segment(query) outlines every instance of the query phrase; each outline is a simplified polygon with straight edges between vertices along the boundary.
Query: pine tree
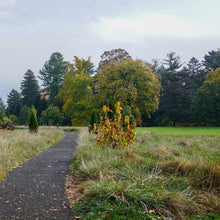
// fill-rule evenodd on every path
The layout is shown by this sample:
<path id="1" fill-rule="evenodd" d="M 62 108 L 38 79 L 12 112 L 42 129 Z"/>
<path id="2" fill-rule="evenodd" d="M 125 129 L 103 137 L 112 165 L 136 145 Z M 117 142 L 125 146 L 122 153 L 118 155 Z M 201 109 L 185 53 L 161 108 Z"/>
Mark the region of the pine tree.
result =
<path id="1" fill-rule="evenodd" d="M 19 116 L 19 114 L 21 106 L 21 96 L 19 92 L 13 89 L 12 89 L 8 96 L 7 103 L 7 112 L 10 116 L 11 115 Z"/>
<path id="2" fill-rule="evenodd" d="M 189 72 L 189 77 L 192 78 L 192 79 L 195 83 L 198 89 L 201 86 L 205 79 L 206 72 L 205 71 L 202 65 L 203 64 L 199 62 L 199 60 L 194 57 L 192 57 L 189 62 L 188 62 L 186 67 L 184 67 L 184 70 L 188 72 Z"/>
<path id="3" fill-rule="evenodd" d="M 181 63 L 180 56 L 176 55 L 175 51 L 167 54 L 167 59 L 164 59 L 163 65 L 165 65 L 165 73 L 176 73 L 180 68 L 183 64 Z"/>
<path id="4" fill-rule="evenodd" d="M 59 107 L 61 107 L 59 102 L 56 98 L 57 94 L 58 96 L 59 91 L 63 84 L 63 81 L 64 73 L 68 72 L 67 71 L 67 62 L 65 62 L 63 57 L 61 53 L 56 52 L 51 55 L 49 61 L 46 61 L 43 68 L 39 71 L 39 78 L 42 80 L 43 84 L 43 88 L 47 95 L 49 95 L 49 102 L 50 104 L 59 105 Z"/>
<path id="5" fill-rule="evenodd" d="M 38 81 L 37 81 L 35 76 L 33 72 L 30 70 L 29 70 L 24 74 L 24 78 L 22 82 L 21 83 L 21 89 L 22 101 L 22 105 L 27 105 L 29 107 L 36 104 L 37 103 L 35 103 L 38 96 L 40 96 Z"/>
<path id="6" fill-rule="evenodd" d="M 196 92 L 196 86 L 192 79 L 189 77 L 189 73 L 186 71 L 179 71 L 175 73 L 166 73 L 162 75 L 162 81 L 161 79 L 162 89 L 160 101 L 157 120 L 159 120 L 162 125 L 171 126 L 175 126 L 180 123 L 190 123 L 190 109 L 193 98 Z"/>
<path id="7" fill-rule="evenodd" d="M 0 120 L 5 116 L 6 108 L 6 107 L 1 97 L 0 98 Z"/>
<path id="8" fill-rule="evenodd" d="M 220 67 L 220 49 L 217 49 L 215 52 L 214 50 L 207 52 L 209 53 L 204 56 L 204 60 L 202 62 L 205 68 L 206 72 L 207 72 L 213 69 L 214 70 L 215 70 Z"/>

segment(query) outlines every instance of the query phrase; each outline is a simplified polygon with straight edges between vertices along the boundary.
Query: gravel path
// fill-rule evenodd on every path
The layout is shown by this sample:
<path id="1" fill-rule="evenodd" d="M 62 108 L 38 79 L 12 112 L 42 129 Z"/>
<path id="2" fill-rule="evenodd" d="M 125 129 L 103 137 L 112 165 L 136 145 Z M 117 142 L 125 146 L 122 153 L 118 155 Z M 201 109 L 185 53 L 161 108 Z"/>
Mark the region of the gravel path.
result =
<path id="1" fill-rule="evenodd" d="M 65 191 L 65 179 L 68 171 L 68 167 L 72 159 L 72 157 L 77 140 L 77 135 L 72 133 L 65 133 L 65 137 L 60 141 L 39 155 L 32 158 L 21 166 L 20 168 L 16 168 L 12 173 L 8 174 L 6 179 L 0 183 L 0 220 L 27 219 L 41 220 L 48 219 L 55 219 L 66 220 L 73 219 L 72 211 L 69 206 Z"/>

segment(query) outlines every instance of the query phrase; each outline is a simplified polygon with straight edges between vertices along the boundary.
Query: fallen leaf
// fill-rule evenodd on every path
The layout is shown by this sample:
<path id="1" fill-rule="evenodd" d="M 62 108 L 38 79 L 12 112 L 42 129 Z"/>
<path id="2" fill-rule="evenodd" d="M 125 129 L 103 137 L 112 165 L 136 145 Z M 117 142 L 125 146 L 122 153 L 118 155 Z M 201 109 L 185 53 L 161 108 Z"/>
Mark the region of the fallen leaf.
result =
<path id="1" fill-rule="evenodd" d="M 107 220 L 113 215 L 111 214 L 107 214 L 106 220 L 107 218 Z"/>

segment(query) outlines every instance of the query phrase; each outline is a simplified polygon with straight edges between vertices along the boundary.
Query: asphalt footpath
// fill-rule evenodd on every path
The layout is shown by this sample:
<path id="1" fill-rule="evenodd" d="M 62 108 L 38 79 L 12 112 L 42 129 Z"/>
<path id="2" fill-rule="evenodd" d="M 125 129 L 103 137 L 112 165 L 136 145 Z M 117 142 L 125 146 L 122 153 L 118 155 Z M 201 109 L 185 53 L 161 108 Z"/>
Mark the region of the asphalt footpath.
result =
<path id="1" fill-rule="evenodd" d="M 7 175 L 6 179 L 0 182 L 0 220 L 12 220 L 17 219 L 26 220 L 30 219 L 39 220 L 54 219 L 67 220 L 74 219 L 65 191 L 65 184 L 66 176 L 68 172 L 68 168 L 71 162 L 74 149 L 77 143 L 77 134 L 67 132 L 62 140 L 55 144 L 47 150 L 25 162 L 21 167 L 15 169 Z"/>

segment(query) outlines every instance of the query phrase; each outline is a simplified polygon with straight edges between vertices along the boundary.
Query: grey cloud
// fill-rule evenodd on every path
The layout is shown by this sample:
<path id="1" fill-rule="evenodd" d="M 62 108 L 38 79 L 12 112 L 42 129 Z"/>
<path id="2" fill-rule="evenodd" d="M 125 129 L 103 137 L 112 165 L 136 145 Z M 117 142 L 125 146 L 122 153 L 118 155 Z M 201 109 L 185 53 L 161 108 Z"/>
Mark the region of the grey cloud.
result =
<path id="1" fill-rule="evenodd" d="M 16 3 L 16 0 L 0 0 L 0 9 L 3 9 L 11 7 Z"/>

